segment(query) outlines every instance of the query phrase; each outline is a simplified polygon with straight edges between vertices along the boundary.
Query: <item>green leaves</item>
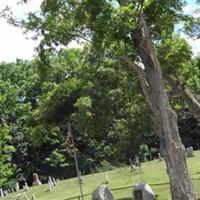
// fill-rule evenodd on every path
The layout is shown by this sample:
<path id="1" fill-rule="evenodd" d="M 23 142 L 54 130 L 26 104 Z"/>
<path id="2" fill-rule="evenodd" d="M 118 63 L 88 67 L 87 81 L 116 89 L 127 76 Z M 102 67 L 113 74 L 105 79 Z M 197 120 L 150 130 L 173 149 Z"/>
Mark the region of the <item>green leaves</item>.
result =
<path id="1" fill-rule="evenodd" d="M 11 177 L 14 171 L 15 167 L 11 162 L 12 157 L 12 153 L 16 150 L 15 149 L 12 144 L 12 138 L 10 134 L 9 133 L 9 128 L 5 123 L 0 126 L 0 162 L 0 169 L 1 167 L 0 174 L 0 186 L 2 186 L 6 181 L 9 177 Z"/>

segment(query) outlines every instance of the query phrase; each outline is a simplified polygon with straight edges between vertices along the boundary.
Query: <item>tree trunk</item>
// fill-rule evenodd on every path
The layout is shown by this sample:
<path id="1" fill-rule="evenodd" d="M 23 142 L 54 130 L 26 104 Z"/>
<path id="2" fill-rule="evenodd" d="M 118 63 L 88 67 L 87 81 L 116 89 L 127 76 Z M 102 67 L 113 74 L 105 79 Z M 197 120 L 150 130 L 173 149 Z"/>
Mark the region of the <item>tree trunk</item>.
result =
<path id="1" fill-rule="evenodd" d="M 167 75 L 166 73 L 165 78 L 166 81 L 172 86 L 173 90 L 174 93 L 179 95 L 180 98 L 186 103 L 190 110 L 193 114 L 195 116 L 200 120 L 200 104 L 195 96 L 189 89 L 185 88 L 184 84 L 182 84 L 178 77 L 176 77 L 172 75 Z"/>
<path id="2" fill-rule="evenodd" d="M 170 104 L 165 90 L 164 84 L 164 80 L 159 62 L 156 55 L 155 50 L 150 34 L 143 16 L 141 18 L 140 25 L 132 31 L 132 40 L 136 49 L 145 68 L 143 71 L 146 79 L 145 82 L 140 79 L 143 83 L 142 85 L 143 91 L 146 97 L 147 102 L 152 112 L 155 125 L 159 136 L 161 152 L 165 160 L 167 167 L 167 171 L 169 175 L 171 192 L 173 200 L 197 200 L 196 196 L 193 190 L 193 187 L 189 175 L 186 162 L 185 153 L 185 149 L 181 141 L 178 130 L 177 125 L 177 117 Z M 141 78 L 140 71 L 139 73 Z"/>

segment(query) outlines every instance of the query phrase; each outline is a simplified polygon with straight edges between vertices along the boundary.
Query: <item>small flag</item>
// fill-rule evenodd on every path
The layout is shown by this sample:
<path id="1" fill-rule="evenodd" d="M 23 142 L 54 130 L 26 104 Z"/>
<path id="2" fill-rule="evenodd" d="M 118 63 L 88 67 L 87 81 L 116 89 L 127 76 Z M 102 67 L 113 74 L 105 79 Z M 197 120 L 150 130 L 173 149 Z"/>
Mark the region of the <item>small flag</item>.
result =
<path id="1" fill-rule="evenodd" d="M 69 129 L 66 136 L 66 151 L 69 155 L 70 156 L 74 155 L 73 154 L 73 136 L 71 132 L 70 127 Z"/>

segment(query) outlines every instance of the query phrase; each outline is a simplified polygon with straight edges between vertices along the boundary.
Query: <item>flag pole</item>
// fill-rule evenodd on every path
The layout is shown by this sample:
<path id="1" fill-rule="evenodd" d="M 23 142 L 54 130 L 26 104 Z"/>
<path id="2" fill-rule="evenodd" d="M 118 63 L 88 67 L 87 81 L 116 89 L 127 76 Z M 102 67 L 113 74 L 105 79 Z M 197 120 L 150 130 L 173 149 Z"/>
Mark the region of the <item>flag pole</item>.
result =
<path id="1" fill-rule="evenodd" d="M 71 133 L 72 137 L 73 150 L 74 156 L 75 165 L 78 179 L 79 187 L 80 187 L 81 199 L 84 200 L 84 197 L 82 187 L 82 181 L 80 176 L 78 163 L 77 156 L 76 152 L 75 145 L 72 132 L 70 123 L 68 123 L 68 131 Z"/>

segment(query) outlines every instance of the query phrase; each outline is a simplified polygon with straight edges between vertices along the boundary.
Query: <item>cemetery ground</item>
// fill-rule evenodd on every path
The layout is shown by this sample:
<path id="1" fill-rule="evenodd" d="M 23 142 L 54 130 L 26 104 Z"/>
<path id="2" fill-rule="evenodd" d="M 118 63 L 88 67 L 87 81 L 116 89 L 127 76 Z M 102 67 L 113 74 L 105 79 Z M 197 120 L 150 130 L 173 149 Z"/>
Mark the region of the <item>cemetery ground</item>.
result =
<path id="1" fill-rule="evenodd" d="M 139 173 L 138 171 L 133 172 L 129 178 L 130 171 L 126 167 L 120 168 L 107 172 L 109 179 L 108 187 L 112 191 L 115 200 L 131 200 L 132 194 L 133 185 L 139 182 L 145 182 L 149 184 L 155 193 L 158 200 L 171 200 L 170 196 L 169 183 L 168 176 L 166 172 L 165 161 L 152 160 L 154 161 L 150 161 L 142 163 L 143 172 Z M 35 194 L 36 200 L 58 200 L 77 199 L 80 193 L 79 187 L 77 183 L 77 177 L 57 182 L 57 186 L 51 191 L 49 191 L 48 184 L 44 184 L 40 186 L 29 187 L 28 193 L 31 197 L 31 194 Z M 91 200 L 91 194 L 95 188 L 105 182 L 105 172 L 104 172 L 82 176 L 83 183 L 82 185 L 84 194 L 85 194 L 84 200 Z M 187 159 L 187 161 L 191 178 L 192 178 L 196 193 L 200 198 L 200 151 L 195 151 L 195 156 Z M 8 200 L 15 200 L 17 193 L 13 193 L 3 199 Z M 24 198 L 18 198 L 22 200 Z"/>

